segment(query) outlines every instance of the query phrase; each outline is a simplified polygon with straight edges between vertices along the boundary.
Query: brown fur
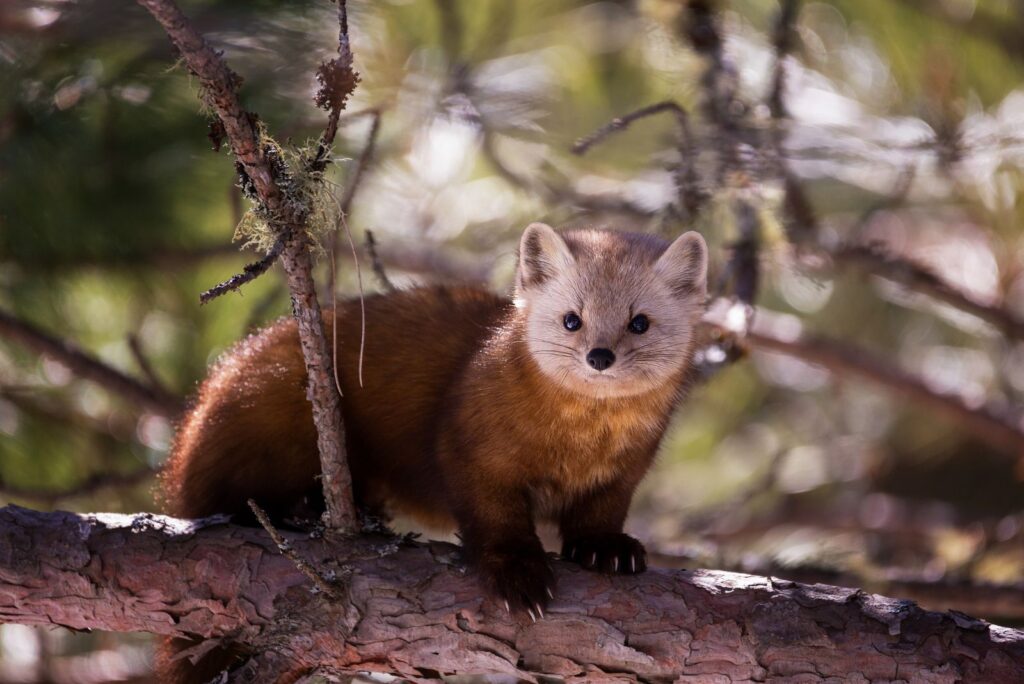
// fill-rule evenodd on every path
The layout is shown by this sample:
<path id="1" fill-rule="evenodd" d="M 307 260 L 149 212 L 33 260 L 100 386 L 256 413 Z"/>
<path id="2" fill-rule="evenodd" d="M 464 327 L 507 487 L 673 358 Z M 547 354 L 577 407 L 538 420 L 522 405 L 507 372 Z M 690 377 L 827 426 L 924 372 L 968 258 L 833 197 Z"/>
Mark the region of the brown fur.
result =
<path id="1" fill-rule="evenodd" d="M 575 390 L 571 380 L 557 382 L 539 366 L 530 347 L 529 297 L 547 296 L 535 288 L 557 287 L 556 271 L 572 261 L 545 252 L 555 239 L 549 229 L 525 235 L 516 303 L 475 287 L 421 288 L 367 297 L 363 385 L 359 384 L 360 313 L 358 300 L 342 303 L 337 313 L 338 365 L 349 456 L 357 502 L 372 509 L 409 515 L 431 528 L 459 528 L 470 559 L 491 591 L 518 607 L 540 612 L 553 588 L 552 574 L 533 526 L 539 518 L 559 524 L 565 545 L 563 552 L 587 566 L 610 571 L 641 571 L 645 565 L 643 546 L 621 532 L 634 488 L 648 469 L 680 393 L 689 362 L 691 335 L 674 348 L 670 370 L 638 391 L 594 395 Z M 284 319 L 240 343 L 218 363 L 200 389 L 197 402 L 180 427 L 163 484 L 170 513 L 188 518 L 222 512 L 246 515 L 250 496 L 279 517 L 307 498 L 316 506 L 319 468 L 315 432 L 304 388 L 306 377 L 294 320 Z M 667 245 L 656 238 L 587 231 L 564 236 L 577 264 L 576 282 L 613 282 L 627 268 L 650 270 Z M 180 682 L 191 681 L 185 665 L 169 676 Z"/>

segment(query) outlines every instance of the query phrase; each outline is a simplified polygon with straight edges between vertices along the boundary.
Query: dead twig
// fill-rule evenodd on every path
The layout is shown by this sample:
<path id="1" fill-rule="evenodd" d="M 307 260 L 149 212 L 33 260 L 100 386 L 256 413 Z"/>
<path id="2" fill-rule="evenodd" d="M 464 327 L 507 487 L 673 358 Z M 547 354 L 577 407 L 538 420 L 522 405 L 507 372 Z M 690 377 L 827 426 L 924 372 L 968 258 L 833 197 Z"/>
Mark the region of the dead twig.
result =
<path id="1" fill-rule="evenodd" d="M 141 342 L 137 334 L 132 333 L 127 336 L 127 341 L 131 352 L 139 369 L 146 378 L 151 387 L 159 388 L 165 391 L 163 384 L 157 375 L 150 361 L 143 350 Z"/>
<path id="2" fill-rule="evenodd" d="M 371 260 L 372 268 L 381 285 L 385 290 L 393 292 L 396 288 L 387 275 L 384 267 L 377 250 L 377 245 L 375 237 L 371 230 L 365 230 L 365 248 Z"/>
<path id="3" fill-rule="evenodd" d="M 0 336 L 13 341 L 37 352 L 51 356 L 69 368 L 73 373 L 81 378 L 91 381 L 153 413 L 169 417 L 177 416 L 184 406 L 182 400 L 159 386 L 146 384 L 112 367 L 90 354 L 74 343 L 54 336 L 27 322 L 19 319 L 10 313 L 0 310 Z"/>
<path id="4" fill-rule="evenodd" d="M 380 129 L 382 115 L 379 110 L 373 109 L 362 113 L 372 117 L 371 124 L 364 146 L 347 180 L 344 192 L 340 202 L 342 212 L 348 215 L 356 193 L 360 186 L 366 170 L 372 162 Z"/>
<path id="5" fill-rule="evenodd" d="M 676 147 L 680 157 L 674 173 L 679 207 L 685 217 L 693 217 L 698 213 L 708 198 L 707 194 L 701 190 L 695 164 L 697 150 L 688 114 L 684 108 L 674 101 L 664 101 L 640 109 L 616 118 L 590 135 L 576 141 L 570 150 L 575 154 L 584 155 L 595 145 L 615 133 L 626 130 L 634 121 L 665 112 L 672 113 L 676 121 L 678 130 Z"/>
<path id="6" fill-rule="evenodd" d="M 256 503 L 253 499 L 248 499 L 248 505 L 261 525 L 268 533 L 280 552 L 291 561 L 300 572 L 312 581 L 315 587 L 328 599 L 335 600 L 342 598 L 344 593 L 341 588 L 333 584 L 328 580 L 308 561 L 299 555 L 291 545 L 274 526 L 265 512 Z"/>
<path id="7" fill-rule="evenodd" d="M 207 290 L 200 294 L 200 303 L 204 304 L 230 291 L 234 291 L 263 274 L 277 261 L 285 247 L 285 241 L 282 237 L 275 243 L 270 251 L 260 260 L 249 264 L 244 267 L 242 272 L 233 276 L 227 280 Z"/>
<path id="8" fill-rule="evenodd" d="M 679 105 L 672 101 L 666 101 L 647 106 L 616 118 L 589 135 L 579 139 L 574 143 L 571 149 L 572 153 L 578 155 L 586 154 L 594 145 L 604 140 L 611 135 L 625 130 L 635 121 L 664 112 L 671 112 L 675 118 L 681 132 L 686 138 L 690 137 L 689 119 L 685 110 Z"/>
<path id="9" fill-rule="evenodd" d="M 341 200 L 337 200 L 340 215 L 347 217 L 357 191 L 373 158 L 381 122 L 381 112 L 375 108 L 355 113 L 345 119 L 350 120 L 356 117 L 371 116 L 372 120 L 365 144 L 347 180 Z M 328 275 L 327 289 L 332 299 L 336 297 L 336 269 L 333 260 Z M 329 248 L 332 257 L 337 254 L 339 245 L 340 233 L 337 226 L 331 234 Z M 358 269 L 358 258 L 354 251 L 353 255 Z"/>

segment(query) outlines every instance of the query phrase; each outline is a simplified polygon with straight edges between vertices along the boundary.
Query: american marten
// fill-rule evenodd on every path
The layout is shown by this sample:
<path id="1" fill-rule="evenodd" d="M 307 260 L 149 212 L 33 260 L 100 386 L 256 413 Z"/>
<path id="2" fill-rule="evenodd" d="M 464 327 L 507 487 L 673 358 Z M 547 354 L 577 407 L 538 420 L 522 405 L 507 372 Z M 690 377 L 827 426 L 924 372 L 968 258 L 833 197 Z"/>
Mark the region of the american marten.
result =
<path id="1" fill-rule="evenodd" d="M 357 504 L 367 509 L 411 516 L 428 527 L 458 529 L 468 559 L 486 588 L 508 606 L 539 617 L 554 591 L 553 574 L 533 525 L 543 518 L 559 525 L 563 556 L 590 569 L 633 574 L 646 568 L 645 549 L 622 529 L 634 489 L 651 464 L 690 367 L 696 327 L 706 296 L 707 249 L 702 236 L 690 231 L 671 243 L 651 235 L 585 229 L 560 232 L 535 222 L 522 235 L 513 299 L 497 296 L 479 287 L 423 287 L 366 297 L 365 343 L 360 384 L 360 302 L 342 303 L 324 325 L 330 342 L 333 315 L 337 324 L 337 364 L 348 453 Z M 295 321 L 284 319 L 240 343 L 217 363 L 178 431 L 163 486 L 172 514 L 188 518 L 226 512 L 246 517 L 249 497 L 279 517 L 320 490 L 317 439 L 305 390 L 306 374 Z"/>

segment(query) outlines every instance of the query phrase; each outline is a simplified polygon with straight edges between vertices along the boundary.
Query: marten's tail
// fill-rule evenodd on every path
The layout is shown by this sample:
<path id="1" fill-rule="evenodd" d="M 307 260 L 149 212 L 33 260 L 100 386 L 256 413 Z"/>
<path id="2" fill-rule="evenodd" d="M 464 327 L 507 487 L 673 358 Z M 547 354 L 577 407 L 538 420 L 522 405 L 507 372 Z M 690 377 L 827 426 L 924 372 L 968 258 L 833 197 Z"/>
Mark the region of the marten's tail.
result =
<path id="1" fill-rule="evenodd" d="M 309 491 L 319 491 L 319 459 L 311 409 L 304 392 L 306 374 L 294 321 L 284 321 L 240 343 L 217 364 L 201 387 L 193 405 L 177 428 L 174 444 L 160 481 L 158 497 L 165 512 L 181 518 L 196 518 L 217 514 L 231 514 L 233 523 L 253 523 L 247 501 L 251 497 L 277 521 L 293 513 Z M 156 661 L 157 680 L 170 684 L 206 684 L 240 663 L 246 653 L 241 647 L 215 647 L 194 662 L 182 652 L 201 645 L 202 641 L 173 637 L 158 645 Z"/>
<path id="2" fill-rule="evenodd" d="M 215 647 L 200 658 L 193 664 L 189 658 L 181 655 L 184 650 L 197 646 L 199 641 L 182 638 L 166 638 L 157 648 L 155 666 L 158 681 L 164 684 L 206 684 L 216 680 L 222 672 L 229 670 L 241 661 L 244 653 L 239 647 Z"/>

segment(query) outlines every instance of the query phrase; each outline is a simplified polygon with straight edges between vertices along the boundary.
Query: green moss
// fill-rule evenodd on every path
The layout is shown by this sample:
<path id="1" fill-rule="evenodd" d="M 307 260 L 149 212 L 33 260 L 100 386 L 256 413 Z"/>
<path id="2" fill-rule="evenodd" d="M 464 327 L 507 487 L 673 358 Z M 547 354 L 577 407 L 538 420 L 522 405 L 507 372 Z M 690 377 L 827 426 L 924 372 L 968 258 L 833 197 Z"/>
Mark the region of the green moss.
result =
<path id="1" fill-rule="evenodd" d="M 322 254 L 322 237 L 339 224 L 340 207 L 323 170 L 315 168 L 313 162 L 319 146 L 315 141 L 296 148 L 284 148 L 271 137 L 261 124 L 259 131 L 259 140 L 266 157 L 272 165 L 276 182 L 284 197 L 285 211 L 303 225 L 316 256 Z M 279 238 L 283 217 L 274 215 L 254 197 L 244 180 L 241 187 L 253 203 L 236 227 L 233 240 L 242 242 L 242 246 L 268 253 Z"/>

